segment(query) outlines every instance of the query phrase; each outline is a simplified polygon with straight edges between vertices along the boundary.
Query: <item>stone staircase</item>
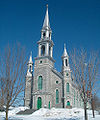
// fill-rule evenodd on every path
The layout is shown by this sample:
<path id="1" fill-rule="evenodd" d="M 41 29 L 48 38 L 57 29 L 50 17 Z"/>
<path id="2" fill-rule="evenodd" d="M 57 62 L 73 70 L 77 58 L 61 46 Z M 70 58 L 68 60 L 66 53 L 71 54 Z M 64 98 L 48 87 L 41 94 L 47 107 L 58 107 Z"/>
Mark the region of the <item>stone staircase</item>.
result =
<path id="1" fill-rule="evenodd" d="M 19 115 L 27 115 L 31 114 L 37 110 L 31 109 L 26 109 L 25 111 L 21 111 L 16 114 Z"/>

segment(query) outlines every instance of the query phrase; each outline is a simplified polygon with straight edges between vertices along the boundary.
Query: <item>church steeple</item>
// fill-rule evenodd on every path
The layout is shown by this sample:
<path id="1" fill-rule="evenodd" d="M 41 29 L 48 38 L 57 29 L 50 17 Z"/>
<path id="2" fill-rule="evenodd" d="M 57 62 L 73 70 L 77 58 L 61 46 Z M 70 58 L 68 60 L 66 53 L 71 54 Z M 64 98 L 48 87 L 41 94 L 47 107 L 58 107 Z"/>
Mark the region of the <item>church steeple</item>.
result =
<path id="1" fill-rule="evenodd" d="M 43 25 L 43 28 L 49 28 L 50 29 L 49 17 L 48 10 L 48 6 L 47 4 L 47 8 L 45 17 Z"/>
<path id="2" fill-rule="evenodd" d="M 30 59 L 29 57 L 29 62 L 27 63 L 32 64 L 33 64 L 32 57 L 32 52 L 31 50 Z"/>
<path id="3" fill-rule="evenodd" d="M 62 66 L 62 70 L 64 70 L 64 71 L 69 69 L 69 57 L 66 49 L 66 45 L 64 43 L 64 51 L 62 57 L 62 64 L 63 62 Z"/>
<path id="4" fill-rule="evenodd" d="M 43 57 L 47 56 L 51 58 L 53 57 L 53 41 L 51 39 L 51 34 L 52 32 L 50 26 L 49 19 L 48 8 L 48 4 L 47 6 L 46 13 L 43 25 L 41 32 L 41 38 L 39 42 L 38 43 L 38 57 L 42 57 L 45 56 Z"/>
<path id="5" fill-rule="evenodd" d="M 28 67 L 27 72 L 27 76 L 32 76 L 33 69 L 33 65 L 32 56 L 32 52 L 31 52 L 28 63 L 27 64 Z"/>
<path id="6" fill-rule="evenodd" d="M 48 10 L 48 6 L 47 4 L 47 8 L 45 17 L 43 25 L 41 32 L 41 38 L 42 40 L 46 39 L 51 40 L 51 34 L 52 32 L 50 26 L 49 17 Z"/>
<path id="7" fill-rule="evenodd" d="M 25 82 L 26 82 L 25 85 L 25 101 L 24 102 L 25 106 L 32 108 L 32 97 L 33 83 L 33 65 L 32 56 L 32 52 L 31 52 L 28 63 L 27 64 L 27 71 L 25 79 L 26 79 Z"/>
<path id="8" fill-rule="evenodd" d="M 63 57 L 68 57 L 68 56 L 66 48 L 66 44 L 64 44 L 64 50 Z"/>

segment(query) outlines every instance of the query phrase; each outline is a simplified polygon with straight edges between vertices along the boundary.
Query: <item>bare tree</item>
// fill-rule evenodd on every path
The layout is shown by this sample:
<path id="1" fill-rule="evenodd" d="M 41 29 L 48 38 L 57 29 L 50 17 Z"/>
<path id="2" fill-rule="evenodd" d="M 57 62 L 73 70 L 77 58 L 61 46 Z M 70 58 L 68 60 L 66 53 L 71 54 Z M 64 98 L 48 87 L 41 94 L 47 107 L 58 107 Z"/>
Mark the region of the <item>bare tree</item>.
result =
<path id="1" fill-rule="evenodd" d="M 94 102 L 95 96 L 100 89 L 99 76 L 100 78 L 99 73 L 100 65 L 100 61 L 98 55 L 98 53 L 96 53 L 92 52 L 89 60 L 88 70 L 89 76 L 89 89 L 90 93 L 91 105 L 93 115 L 93 119 L 95 116 L 94 112 L 95 106 L 95 100 Z"/>
<path id="2" fill-rule="evenodd" d="M 94 104 L 95 108 L 94 106 L 95 110 L 98 110 L 100 113 L 100 96 L 99 98 L 96 94 L 94 97 Z"/>
<path id="3" fill-rule="evenodd" d="M 20 96 L 23 91 L 24 91 L 24 87 L 25 69 L 26 62 L 25 57 L 25 49 L 23 48 L 19 45 L 16 46 L 18 47 L 10 48 L 9 46 L 5 48 L 4 54 L 3 52 L 1 56 L 0 54 L 0 98 L 2 107 L 4 104 L 6 107 L 6 111 L 5 109 L 6 115 L 6 120 L 8 120 L 8 113 L 9 107 L 19 100 L 19 94 Z"/>
<path id="4" fill-rule="evenodd" d="M 97 78 L 98 73 L 97 75 L 98 70 L 97 72 L 98 67 L 98 60 L 99 58 L 97 57 L 97 53 L 94 53 L 93 57 L 90 52 L 90 55 L 84 50 L 83 49 L 77 50 L 74 49 L 73 52 L 72 51 L 70 58 L 71 56 L 71 67 L 73 74 L 75 83 L 78 89 L 84 105 L 84 112 L 85 120 L 87 120 L 88 119 L 87 114 L 87 104 L 91 97 L 91 93 L 94 89 L 94 86 L 96 86 L 92 83 L 97 83 L 97 81 L 93 78 Z M 95 73 L 93 74 L 92 75 L 91 71 L 94 71 L 94 67 L 95 69 Z M 92 84 L 90 89 L 90 80 L 93 85 Z M 94 60 L 94 59 L 97 60 L 97 62 L 96 60 L 94 64 Z"/>
<path id="5" fill-rule="evenodd" d="M 0 78 L 0 110 L 3 111 L 5 109 L 3 108 L 4 102 L 4 93 L 5 93 L 4 89 L 4 85 L 3 80 L 4 82 L 3 78 Z"/>

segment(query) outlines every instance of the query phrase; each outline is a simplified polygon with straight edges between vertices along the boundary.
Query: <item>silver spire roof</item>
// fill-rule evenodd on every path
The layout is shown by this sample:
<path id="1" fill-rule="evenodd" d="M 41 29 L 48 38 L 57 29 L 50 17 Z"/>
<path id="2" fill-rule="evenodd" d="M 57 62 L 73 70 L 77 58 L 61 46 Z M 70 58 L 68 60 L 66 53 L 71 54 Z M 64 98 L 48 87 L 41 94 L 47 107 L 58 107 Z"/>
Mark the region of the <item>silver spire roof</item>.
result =
<path id="1" fill-rule="evenodd" d="M 32 58 L 32 52 L 31 50 L 30 59 L 29 57 L 29 62 L 27 63 L 33 63 Z"/>
<path id="2" fill-rule="evenodd" d="M 63 57 L 68 56 L 66 48 L 66 44 L 64 44 L 64 51 L 63 56 L 65 56 Z"/>
<path id="3" fill-rule="evenodd" d="M 49 18 L 48 9 L 48 4 L 46 5 L 47 7 L 46 13 L 43 25 L 43 28 L 48 27 L 50 28 Z"/>

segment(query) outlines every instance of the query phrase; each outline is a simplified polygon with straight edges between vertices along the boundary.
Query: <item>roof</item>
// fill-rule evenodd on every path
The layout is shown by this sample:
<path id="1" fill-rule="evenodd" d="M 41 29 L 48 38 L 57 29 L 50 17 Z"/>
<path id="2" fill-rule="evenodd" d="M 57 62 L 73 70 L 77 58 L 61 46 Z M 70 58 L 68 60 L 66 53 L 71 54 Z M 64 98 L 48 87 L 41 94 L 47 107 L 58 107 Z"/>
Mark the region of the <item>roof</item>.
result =
<path id="1" fill-rule="evenodd" d="M 48 10 L 48 6 L 47 4 L 47 8 L 45 17 L 43 25 L 43 28 L 49 28 L 50 29 L 49 17 Z"/>

